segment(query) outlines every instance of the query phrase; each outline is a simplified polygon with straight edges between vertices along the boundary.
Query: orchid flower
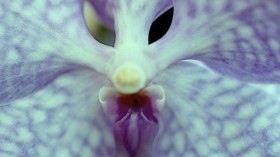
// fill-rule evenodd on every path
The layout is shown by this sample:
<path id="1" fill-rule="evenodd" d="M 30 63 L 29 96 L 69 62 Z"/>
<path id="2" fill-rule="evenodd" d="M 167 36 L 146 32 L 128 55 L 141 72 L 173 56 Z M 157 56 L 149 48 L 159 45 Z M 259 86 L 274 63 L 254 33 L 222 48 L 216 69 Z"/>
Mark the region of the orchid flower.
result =
<path id="1" fill-rule="evenodd" d="M 113 157 L 194 157 L 261 157 L 280 156 L 280 113 L 279 80 L 280 68 L 280 0 L 274 0 L 112 0 L 90 0 L 103 22 L 115 29 L 116 39 L 114 46 L 108 46 L 100 43 L 91 36 L 83 17 L 83 0 L 0 0 L 0 153 L 0 157 Z M 154 20 L 170 7 L 174 8 L 172 23 L 168 31 L 162 38 L 151 44 L 148 43 L 148 35 L 150 27 Z"/>

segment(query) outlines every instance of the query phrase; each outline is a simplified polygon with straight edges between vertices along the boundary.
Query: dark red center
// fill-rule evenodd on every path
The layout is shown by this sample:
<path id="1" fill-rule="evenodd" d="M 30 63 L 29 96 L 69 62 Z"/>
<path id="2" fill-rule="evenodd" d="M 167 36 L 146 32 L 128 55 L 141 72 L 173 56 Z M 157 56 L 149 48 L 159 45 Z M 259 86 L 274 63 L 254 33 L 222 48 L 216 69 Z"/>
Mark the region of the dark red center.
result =
<path id="1" fill-rule="evenodd" d="M 127 107 L 138 109 L 144 106 L 145 105 L 146 105 L 150 102 L 150 98 L 145 94 L 147 93 L 141 92 L 137 93 L 124 95 L 120 95 L 118 98 L 118 103 L 121 105 L 123 105 Z"/>
<path id="2" fill-rule="evenodd" d="M 141 112 L 143 112 L 146 117 L 150 120 L 157 122 L 156 118 L 154 116 L 151 98 L 144 92 L 137 92 L 139 93 L 129 94 L 124 94 L 120 95 L 117 99 L 118 109 L 118 116 L 119 116 L 118 120 L 122 118 L 124 116 L 131 110 L 131 111 L 136 113 Z"/>

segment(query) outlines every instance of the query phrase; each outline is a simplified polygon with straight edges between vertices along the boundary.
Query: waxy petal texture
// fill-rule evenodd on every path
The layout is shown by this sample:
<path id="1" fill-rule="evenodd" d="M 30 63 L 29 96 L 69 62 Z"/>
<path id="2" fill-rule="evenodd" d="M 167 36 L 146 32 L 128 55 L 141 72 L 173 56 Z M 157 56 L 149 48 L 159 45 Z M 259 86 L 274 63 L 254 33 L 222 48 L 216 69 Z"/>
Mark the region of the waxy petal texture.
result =
<path id="1" fill-rule="evenodd" d="M 279 98 L 280 86 L 248 83 L 242 82 L 231 78 L 218 76 L 218 74 L 197 63 L 193 64 L 188 61 L 183 61 L 170 68 L 157 79 L 156 83 L 162 83 L 165 89 L 167 105 L 176 113 L 177 120 L 181 125 L 188 136 L 184 143 L 192 145 L 197 155 L 201 157 L 216 156 L 280 156 L 279 141 L 280 137 L 279 133 L 280 129 L 280 114 Z"/>
<path id="2" fill-rule="evenodd" d="M 0 64 L 0 100 L 0 104 L 29 94 L 43 87 L 59 75 L 68 71 L 86 67 L 99 71 L 104 71 L 103 61 L 110 57 L 111 48 L 102 45 L 95 41 L 88 32 L 83 18 L 82 5 L 82 0 L 59 1 L 55 0 L 25 0 L 21 1 L 11 0 L 13 1 L 0 0 L 0 37 L 1 41 L 0 50 L 0 55 L 1 59 Z"/>
<path id="3" fill-rule="evenodd" d="M 203 0 L 199 1 L 191 0 L 174 0 L 174 18 L 169 32 L 160 40 L 151 46 L 149 50 L 153 56 L 157 56 L 156 61 L 160 70 L 181 59 L 195 59 L 204 61 L 207 65 L 220 72 L 244 80 L 269 82 L 280 82 L 279 78 L 280 26 L 280 11 L 279 13 L 280 4 L 280 0 L 219 0 L 209 1 Z M 161 52 L 159 56 L 157 52 Z"/>
<path id="4" fill-rule="evenodd" d="M 19 100 L 8 106 L 2 106 L 0 113 L 0 156 L 7 157 L 96 157 L 111 157 L 114 152 L 114 144 L 112 132 L 112 127 L 106 116 L 100 107 L 98 100 L 98 91 L 103 84 L 107 84 L 106 79 L 102 76 L 87 70 L 84 70 L 62 76 L 35 94 L 30 97 Z"/>

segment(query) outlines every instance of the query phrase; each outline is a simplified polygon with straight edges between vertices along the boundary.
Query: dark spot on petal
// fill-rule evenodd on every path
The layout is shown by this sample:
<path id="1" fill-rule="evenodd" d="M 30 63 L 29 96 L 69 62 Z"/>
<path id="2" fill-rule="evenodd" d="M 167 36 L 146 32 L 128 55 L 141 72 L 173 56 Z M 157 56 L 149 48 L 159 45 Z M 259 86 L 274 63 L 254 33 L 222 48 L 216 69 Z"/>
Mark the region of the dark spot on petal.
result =
<path id="1" fill-rule="evenodd" d="M 158 40 L 164 36 L 167 32 L 170 27 L 172 21 L 173 13 L 173 8 L 171 8 L 168 10 L 156 19 L 153 23 L 150 29 L 149 36 L 149 44 L 150 44 Z"/>

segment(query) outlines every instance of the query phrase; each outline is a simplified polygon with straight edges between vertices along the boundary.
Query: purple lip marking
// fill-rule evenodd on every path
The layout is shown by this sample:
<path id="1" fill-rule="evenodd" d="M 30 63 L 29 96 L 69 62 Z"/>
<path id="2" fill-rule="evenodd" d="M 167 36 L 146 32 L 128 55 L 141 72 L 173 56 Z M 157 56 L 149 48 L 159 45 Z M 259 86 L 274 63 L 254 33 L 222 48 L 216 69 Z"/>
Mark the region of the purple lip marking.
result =
<path id="1" fill-rule="evenodd" d="M 120 95 L 117 99 L 118 109 L 117 113 L 118 115 L 115 122 L 114 127 L 114 134 L 116 145 L 117 152 L 117 156 L 122 156 L 126 155 L 130 157 L 152 156 L 152 145 L 155 137 L 158 131 L 158 121 L 154 113 L 150 97 L 143 92 L 138 92 L 140 93 L 125 95 Z"/>

